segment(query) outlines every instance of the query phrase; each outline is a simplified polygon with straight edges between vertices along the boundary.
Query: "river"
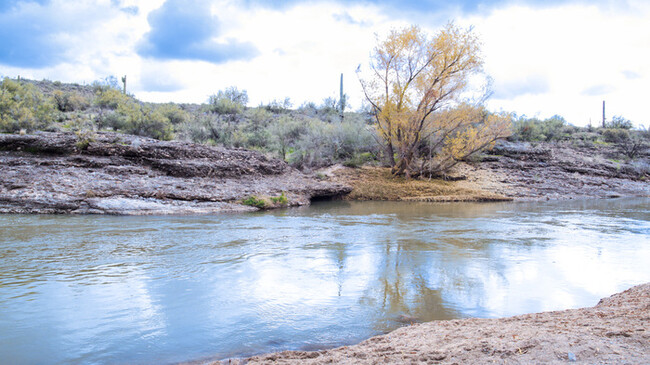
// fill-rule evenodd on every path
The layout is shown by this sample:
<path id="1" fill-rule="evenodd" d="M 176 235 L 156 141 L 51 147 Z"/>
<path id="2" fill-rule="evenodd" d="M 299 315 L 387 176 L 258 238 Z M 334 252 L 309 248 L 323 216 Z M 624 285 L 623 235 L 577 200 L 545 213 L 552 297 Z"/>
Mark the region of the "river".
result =
<path id="1" fill-rule="evenodd" d="M 354 343 L 412 322 L 469 317 L 495 317 L 596 305 L 600 298 L 650 280 L 650 198 L 522 203 L 454 204 L 387 202 L 320 202 L 308 207 L 265 212 L 203 216 L 112 216 L 0 215 L 0 360 L 5 364 L 78 363 L 145 364 L 220 359 L 288 349 L 312 350 Z"/>

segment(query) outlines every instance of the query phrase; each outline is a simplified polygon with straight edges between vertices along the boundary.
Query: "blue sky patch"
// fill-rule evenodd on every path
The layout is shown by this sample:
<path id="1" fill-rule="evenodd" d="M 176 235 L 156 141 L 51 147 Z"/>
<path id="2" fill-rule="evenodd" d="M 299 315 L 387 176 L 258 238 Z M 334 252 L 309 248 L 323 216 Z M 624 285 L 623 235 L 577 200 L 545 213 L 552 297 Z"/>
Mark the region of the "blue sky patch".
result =
<path id="1" fill-rule="evenodd" d="M 216 63 L 222 63 L 233 60 L 251 59 L 257 55 L 258 51 L 252 44 L 239 42 L 234 40 L 218 43 L 214 39 L 219 33 L 219 23 L 217 18 L 211 15 L 209 4 L 205 2 L 196 0 L 192 1 L 168 0 L 162 7 L 151 12 L 148 18 L 151 29 L 144 37 L 138 48 L 138 53 L 143 56 L 157 59 L 180 60 L 198 60 Z"/>
<path id="2" fill-rule="evenodd" d="M 38 8 L 33 11 L 18 11 L 16 7 L 11 7 L 0 13 L 0 56 L 0 63 L 11 66 L 34 68 L 49 66 L 61 61 L 61 46 L 53 35 L 55 26 L 51 20 L 44 16 Z"/>

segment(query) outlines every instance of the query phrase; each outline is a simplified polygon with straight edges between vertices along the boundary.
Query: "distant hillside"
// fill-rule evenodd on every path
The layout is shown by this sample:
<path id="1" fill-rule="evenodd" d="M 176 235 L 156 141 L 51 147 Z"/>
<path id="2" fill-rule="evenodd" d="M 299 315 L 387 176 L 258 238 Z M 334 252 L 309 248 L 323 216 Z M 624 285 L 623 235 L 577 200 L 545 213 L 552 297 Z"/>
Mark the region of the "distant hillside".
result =
<path id="1" fill-rule="evenodd" d="M 75 83 L 63 83 L 58 81 L 42 80 L 41 81 L 25 79 L 21 78 L 20 81 L 21 82 L 33 85 L 42 93 L 47 97 L 51 97 L 54 95 L 54 91 L 58 90 L 64 92 L 75 93 L 87 98 L 91 98 L 94 96 L 93 85 L 82 85 Z"/>

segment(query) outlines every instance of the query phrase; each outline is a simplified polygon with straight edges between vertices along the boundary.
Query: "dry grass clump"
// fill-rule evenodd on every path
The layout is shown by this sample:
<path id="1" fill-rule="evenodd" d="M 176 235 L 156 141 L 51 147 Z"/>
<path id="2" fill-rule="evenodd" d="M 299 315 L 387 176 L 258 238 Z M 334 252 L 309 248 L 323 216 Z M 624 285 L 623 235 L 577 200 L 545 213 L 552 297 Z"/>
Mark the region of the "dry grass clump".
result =
<path id="1" fill-rule="evenodd" d="M 391 200 L 446 202 L 451 201 L 499 201 L 512 200 L 511 198 L 488 192 L 460 187 L 458 182 L 448 181 L 437 179 L 407 179 L 403 177 L 395 177 L 391 175 L 389 168 L 373 167 L 366 166 L 356 169 L 343 168 L 334 171 L 335 179 L 351 185 L 355 189 L 345 198 L 351 200 Z"/>

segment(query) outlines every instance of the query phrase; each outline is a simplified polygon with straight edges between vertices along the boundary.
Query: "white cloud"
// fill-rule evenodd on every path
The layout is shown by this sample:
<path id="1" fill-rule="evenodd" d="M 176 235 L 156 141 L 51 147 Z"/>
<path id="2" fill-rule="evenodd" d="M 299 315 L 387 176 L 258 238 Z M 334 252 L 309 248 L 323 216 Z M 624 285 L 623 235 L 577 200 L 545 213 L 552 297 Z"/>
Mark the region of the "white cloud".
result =
<path id="1" fill-rule="evenodd" d="M 106 9 L 115 1 L 97 0 L 104 13 L 88 11 L 91 1 L 80 3 L 87 11 L 83 12 L 68 3 L 55 0 L 57 15 L 67 19 L 79 14 L 91 14 L 93 20 L 85 31 L 68 35 L 66 54 L 75 56 L 63 64 L 41 68 L 3 67 L 0 71 L 4 75 L 56 79 L 68 82 L 89 82 L 110 75 L 128 75 L 130 91 L 145 101 L 205 102 L 212 93 L 232 85 L 248 91 L 251 106 L 289 96 L 296 106 L 306 101 L 320 102 L 326 97 L 338 97 L 339 74 L 345 74 L 345 90 L 353 107 L 360 107 L 363 97 L 354 71 L 359 64 L 366 65 L 377 34 L 418 20 L 425 31 L 434 32 L 439 25 L 439 16 L 413 18 L 413 13 L 392 14 L 378 5 L 346 5 L 335 2 L 307 2 L 282 8 L 242 6 L 240 2 L 213 0 L 212 12 L 219 22 L 218 42 L 250 42 L 260 53 L 255 59 L 228 62 L 219 65 L 203 61 L 170 61 L 141 58 L 136 52 L 137 44 L 150 29 L 147 19 L 149 13 L 163 4 L 163 0 L 146 1 L 122 0 L 119 7 L 138 6 L 138 13 Z M 607 100 L 608 116 L 621 115 L 638 123 L 650 123 L 650 113 L 644 108 L 645 88 L 650 81 L 650 29 L 646 22 L 650 14 L 650 3 L 629 1 L 625 7 L 587 5 L 583 3 L 543 7 L 507 6 L 469 16 L 461 16 L 455 21 L 462 26 L 473 25 L 484 43 L 485 70 L 494 79 L 495 93 L 488 105 L 491 109 L 513 111 L 519 114 L 544 117 L 559 114 L 574 124 L 583 125 L 600 120 L 602 100 Z"/>
<path id="2" fill-rule="evenodd" d="M 495 10 L 486 16 L 465 18 L 462 23 L 475 25 L 484 42 L 486 70 L 494 78 L 497 85 L 515 85 L 522 80 L 543 75 L 549 87 L 546 92 L 533 95 L 522 93 L 501 98 L 495 97 L 488 104 L 495 109 L 513 110 L 521 114 L 534 115 L 546 117 L 556 114 L 564 115 L 572 124 L 583 125 L 600 120 L 602 100 L 607 100 L 611 114 L 622 114 L 638 123 L 650 121 L 650 116 L 643 106 L 642 80 L 650 79 L 650 69 L 647 61 L 650 54 L 650 29 L 647 25 L 647 17 L 650 13 L 650 7 L 640 5 L 617 12 L 595 6 L 577 5 L 551 7 L 544 9 L 516 6 Z"/>

